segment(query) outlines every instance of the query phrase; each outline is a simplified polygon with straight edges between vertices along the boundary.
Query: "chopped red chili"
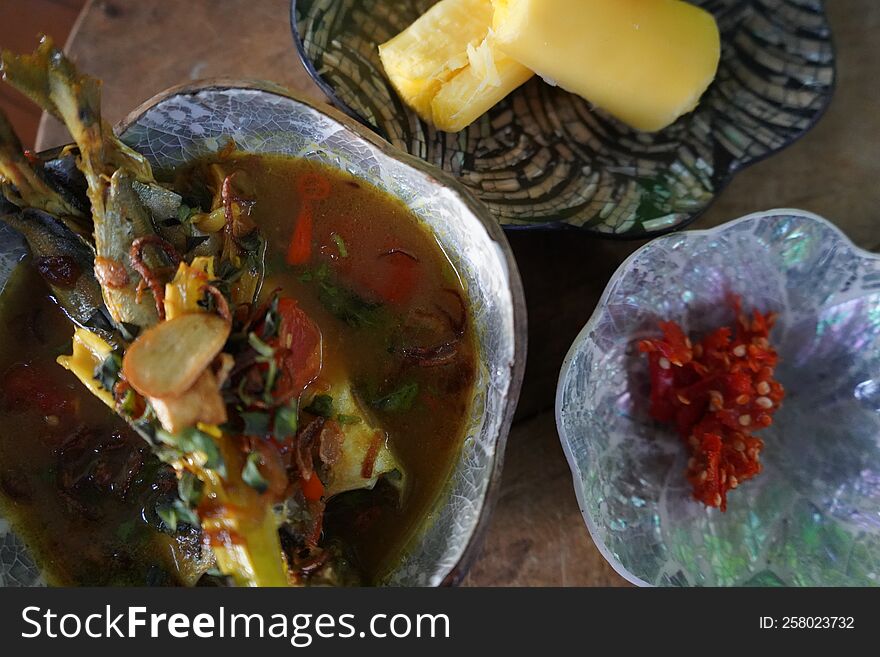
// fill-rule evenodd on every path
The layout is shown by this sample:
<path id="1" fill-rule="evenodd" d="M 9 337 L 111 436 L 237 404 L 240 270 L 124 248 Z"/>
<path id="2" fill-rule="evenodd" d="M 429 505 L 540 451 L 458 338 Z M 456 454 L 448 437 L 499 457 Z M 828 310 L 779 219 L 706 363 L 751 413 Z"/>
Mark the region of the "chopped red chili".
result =
<path id="1" fill-rule="evenodd" d="M 769 333 L 777 316 L 753 311 L 751 319 L 741 311 L 739 298 L 733 300 L 737 316 L 736 326 L 718 328 L 694 345 L 676 322 L 660 322 L 663 338 L 640 341 L 639 350 L 648 355 L 651 384 L 650 413 L 655 420 L 674 425 L 691 452 L 687 472 L 694 498 L 710 507 L 727 508 L 727 493 L 744 481 L 757 475 L 763 469 L 758 457 L 765 443 L 752 433 L 772 424 L 772 416 L 779 407 L 784 396 L 783 386 L 773 377 L 778 355 L 769 342 Z"/>

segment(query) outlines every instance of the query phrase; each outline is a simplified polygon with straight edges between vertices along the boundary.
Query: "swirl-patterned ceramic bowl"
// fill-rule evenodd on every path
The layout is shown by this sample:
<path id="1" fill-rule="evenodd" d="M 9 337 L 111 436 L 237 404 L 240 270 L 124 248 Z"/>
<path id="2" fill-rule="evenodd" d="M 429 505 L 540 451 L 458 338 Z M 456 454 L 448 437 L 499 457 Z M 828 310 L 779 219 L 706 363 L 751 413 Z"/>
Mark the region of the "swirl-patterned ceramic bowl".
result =
<path id="1" fill-rule="evenodd" d="M 476 329 L 479 365 L 472 410 L 461 451 L 445 490 L 386 583 L 394 585 L 430 585 L 455 584 L 464 576 L 479 546 L 498 485 L 506 438 L 518 397 L 525 361 L 525 309 L 518 272 L 506 239 L 489 213 L 449 176 L 392 147 L 335 110 L 317 107 L 273 86 L 236 81 L 213 81 L 169 90 L 151 99 L 128 117 L 118 129 L 124 141 L 148 157 L 157 172 L 167 171 L 220 149 L 231 136 L 240 150 L 258 153 L 273 153 L 308 158 L 345 170 L 403 200 L 419 220 L 428 227 L 454 265 L 468 291 L 469 310 Z M 39 574 L 24 546 L 0 516 L 0 585 L 31 584 L 39 581 Z M 5 227 L 0 231 L 0 288 L 5 283 L 12 268 L 23 253 L 21 241 Z"/>
<path id="2" fill-rule="evenodd" d="M 798 210 L 777 210 L 753 215 L 708 231 L 689 231 L 656 239 L 632 255 L 614 275 L 588 324 L 575 341 L 562 367 L 557 396 L 557 425 L 572 471 L 578 501 L 592 537 L 612 566 L 629 581 L 642 585 L 875 585 L 880 583 L 880 257 L 858 249 L 828 221 Z M 649 419 L 647 359 L 635 349 L 638 339 L 658 335 L 657 322 L 669 318 L 696 334 L 733 321 L 733 313 L 725 299 L 730 291 L 742 297 L 744 307 L 780 313 L 770 339 L 782 357 L 776 374 L 786 388 L 786 397 L 771 427 L 762 431 L 764 472 L 730 493 L 726 514 L 693 501 L 685 474 L 687 455 L 678 435 Z"/>
<path id="3" fill-rule="evenodd" d="M 465 130 L 454 134 L 435 131 L 402 104 L 384 74 L 376 47 L 403 30 L 437 0 L 292 0 L 291 15 L 294 39 L 306 69 L 336 106 L 370 127 L 393 144 L 453 174 L 479 198 L 505 228 L 576 227 L 607 237 L 644 238 L 681 228 L 702 213 L 737 171 L 787 146 L 811 128 L 831 101 L 835 78 L 834 50 L 822 0 L 695 0 L 715 15 L 722 33 L 722 58 L 716 79 L 694 111 L 659 133 L 642 133 L 629 128 L 575 96 L 534 78 Z"/>

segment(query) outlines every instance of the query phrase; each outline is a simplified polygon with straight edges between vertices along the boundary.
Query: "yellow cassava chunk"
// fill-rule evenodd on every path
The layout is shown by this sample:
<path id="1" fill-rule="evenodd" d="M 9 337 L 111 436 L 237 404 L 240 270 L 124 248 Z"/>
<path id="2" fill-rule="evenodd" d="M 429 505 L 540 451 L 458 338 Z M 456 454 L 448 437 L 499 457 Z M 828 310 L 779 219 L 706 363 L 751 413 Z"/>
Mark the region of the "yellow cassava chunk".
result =
<path id="1" fill-rule="evenodd" d="M 681 0 L 492 0 L 495 10 L 493 21 L 494 40 L 500 50 L 553 83 L 584 98 L 635 128 L 654 132 L 665 127 L 694 108 L 715 76 L 720 56 L 720 36 L 714 18 L 704 10 Z"/>
<path id="2" fill-rule="evenodd" d="M 471 48 L 470 65 L 461 71 L 441 88 L 431 102 L 431 123 L 437 127 L 450 133 L 462 130 L 484 114 L 512 91 L 532 77 L 532 72 L 493 47 L 491 36 L 487 38 L 478 48 Z"/>
<path id="3" fill-rule="evenodd" d="M 144 331 L 129 347 L 123 359 L 122 373 L 136 391 L 148 397 L 171 397 L 182 394 L 192 387 L 224 346 L 231 328 L 224 319 L 216 315 L 204 313 L 189 313 L 157 324 Z"/>
<path id="4" fill-rule="evenodd" d="M 461 130 L 533 75 L 530 71 L 495 49 L 490 31 L 493 13 L 492 0 L 441 0 L 405 30 L 379 47 L 380 58 L 386 73 L 402 100 L 416 111 L 420 117 L 441 129 L 451 132 Z"/>

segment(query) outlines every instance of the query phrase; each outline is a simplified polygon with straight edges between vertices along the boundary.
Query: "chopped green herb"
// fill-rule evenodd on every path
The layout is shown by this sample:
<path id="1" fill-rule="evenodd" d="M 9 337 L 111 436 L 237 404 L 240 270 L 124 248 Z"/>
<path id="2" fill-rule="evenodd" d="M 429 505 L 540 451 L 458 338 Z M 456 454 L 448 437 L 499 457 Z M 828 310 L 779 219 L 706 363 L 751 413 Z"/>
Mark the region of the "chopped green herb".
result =
<path id="1" fill-rule="evenodd" d="M 335 243 L 337 247 L 340 257 L 344 258 L 348 258 L 348 251 L 345 243 L 343 239 L 339 234 L 334 232 L 331 236 Z"/>
<path id="2" fill-rule="evenodd" d="M 178 481 L 178 493 L 181 500 L 191 507 L 196 506 L 201 501 L 204 483 L 196 477 L 191 472 L 184 472 Z"/>
<path id="3" fill-rule="evenodd" d="M 181 203 L 177 211 L 177 219 L 182 223 L 187 221 L 190 217 L 196 210 L 195 210 L 185 203 Z"/>
<path id="4" fill-rule="evenodd" d="M 358 416 L 343 414 L 337 414 L 336 418 L 340 425 L 356 425 L 362 423 L 362 418 Z"/>
<path id="5" fill-rule="evenodd" d="M 275 385 L 278 372 L 277 364 L 275 358 L 268 359 L 268 368 L 266 374 L 264 392 L 263 397 L 266 402 L 271 403 L 273 399 L 271 393 Z"/>
<path id="6" fill-rule="evenodd" d="M 265 316 L 261 330 L 261 339 L 266 340 L 271 339 L 277 336 L 280 325 L 280 316 L 278 311 L 279 297 L 276 292 L 273 296 Z"/>
<path id="7" fill-rule="evenodd" d="M 251 347 L 255 350 L 262 356 L 265 358 L 274 358 L 274 349 L 263 341 L 254 332 L 248 333 L 248 341 Z"/>
<path id="8" fill-rule="evenodd" d="M 112 393 L 115 385 L 119 379 L 120 372 L 122 367 L 122 358 L 117 352 L 111 352 L 95 370 L 94 377 L 105 390 Z"/>
<path id="9" fill-rule="evenodd" d="M 371 326 L 376 323 L 375 312 L 381 305 L 367 301 L 353 292 L 326 282 L 320 282 L 319 300 L 330 313 L 354 328 L 359 328 L 365 326 Z"/>
<path id="10" fill-rule="evenodd" d="M 355 328 L 376 324 L 376 312 L 382 304 L 367 301 L 352 291 L 336 284 L 332 280 L 332 273 L 327 263 L 323 263 L 313 270 L 305 270 L 297 278 L 302 282 L 316 282 L 320 301 L 331 314 Z M 347 257 L 348 252 L 344 242 L 339 236 L 340 256 Z"/>
<path id="11" fill-rule="evenodd" d="M 298 427 L 298 410 L 294 401 L 291 405 L 279 408 L 275 414 L 273 429 L 273 434 L 276 439 L 283 440 L 292 437 L 296 434 Z"/>
<path id="12" fill-rule="evenodd" d="M 195 512 L 180 500 L 176 499 L 169 505 L 160 506 L 156 510 L 158 515 L 171 532 L 177 532 L 179 524 L 184 523 L 196 528 L 200 526 L 199 520 Z"/>
<path id="13" fill-rule="evenodd" d="M 322 394 L 318 394 L 313 397 L 310 404 L 304 410 L 313 415 L 329 418 L 332 416 L 333 399 L 330 395 Z"/>
<path id="14" fill-rule="evenodd" d="M 177 530 L 178 518 L 177 513 L 173 505 L 158 507 L 156 510 L 159 517 L 169 529 L 173 532 Z"/>
<path id="15" fill-rule="evenodd" d="M 248 382 L 246 377 L 243 377 L 240 381 L 237 387 L 237 395 L 244 405 L 249 406 L 255 401 L 253 396 L 248 393 L 245 389 Z"/>
<path id="16" fill-rule="evenodd" d="M 125 415 L 130 418 L 134 416 L 136 409 L 137 396 L 132 389 L 127 389 L 119 405 L 120 411 Z"/>
<path id="17" fill-rule="evenodd" d="M 327 263 L 323 262 L 316 268 L 315 272 L 315 276 L 317 279 L 322 281 L 327 279 L 330 275 L 330 269 Z"/>
<path id="18" fill-rule="evenodd" d="M 248 456 L 244 467 L 242 471 L 242 479 L 245 483 L 261 493 L 265 492 L 268 487 L 268 482 L 260 472 L 258 466 L 261 459 L 259 453 L 255 452 L 251 452 Z"/>
<path id="19" fill-rule="evenodd" d="M 161 429 L 157 429 L 156 436 L 161 442 L 184 453 L 202 452 L 206 458 L 205 467 L 214 470 L 223 477 L 227 475 L 224 461 L 217 445 L 212 436 L 194 427 L 189 427 L 176 434 L 171 434 Z"/>
<path id="20" fill-rule="evenodd" d="M 237 281 L 242 276 L 244 271 L 242 267 L 236 267 L 230 260 L 223 260 L 216 270 L 216 275 L 218 280 L 230 283 Z"/>
<path id="21" fill-rule="evenodd" d="M 402 386 L 390 393 L 373 401 L 371 406 L 379 410 L 397 412 L 410 410 L 418 395 L 419 391 L 419 384 L 415 381 Z"/>
<path id="22" fill-rule="evenodd" d="M 250 436 L 268 437 L 269 433 L 270 419 L 268 413 L 256 411 L 254 412 L 243 412 L 239 414 L 244 423 L 244 434 Z"/>

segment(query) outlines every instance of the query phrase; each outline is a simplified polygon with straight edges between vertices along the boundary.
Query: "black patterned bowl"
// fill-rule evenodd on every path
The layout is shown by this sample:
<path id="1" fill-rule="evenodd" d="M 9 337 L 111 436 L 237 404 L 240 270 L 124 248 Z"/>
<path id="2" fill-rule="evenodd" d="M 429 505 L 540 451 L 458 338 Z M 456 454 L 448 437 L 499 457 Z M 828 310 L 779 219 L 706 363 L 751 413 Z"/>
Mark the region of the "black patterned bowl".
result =
<path id="1" fill-rule="evenodd" d="M 705 210 L 735 172 L 789 145 L 812 127 L 831 101 L 835 79 L 834 50 L 822 0 L 698 0 L 717 17 L 722 34 L 722 57 L 718 75 L 696 110 L 659 133 L 643 133 L 630 129 L 575 96 L 534 78 L 465 130 L 454 134 L 434 130 L 403 105 L 385 77 L 376 46 L 403 30 L 436 0 L 291 0 L 291 19 L 296 47 L 308 71 L 334 104 L 397 146 L 453 174 L 481 200 L 504 227 L 578 227 L 606 237 L 644 238 L 682 228 Z"/>

